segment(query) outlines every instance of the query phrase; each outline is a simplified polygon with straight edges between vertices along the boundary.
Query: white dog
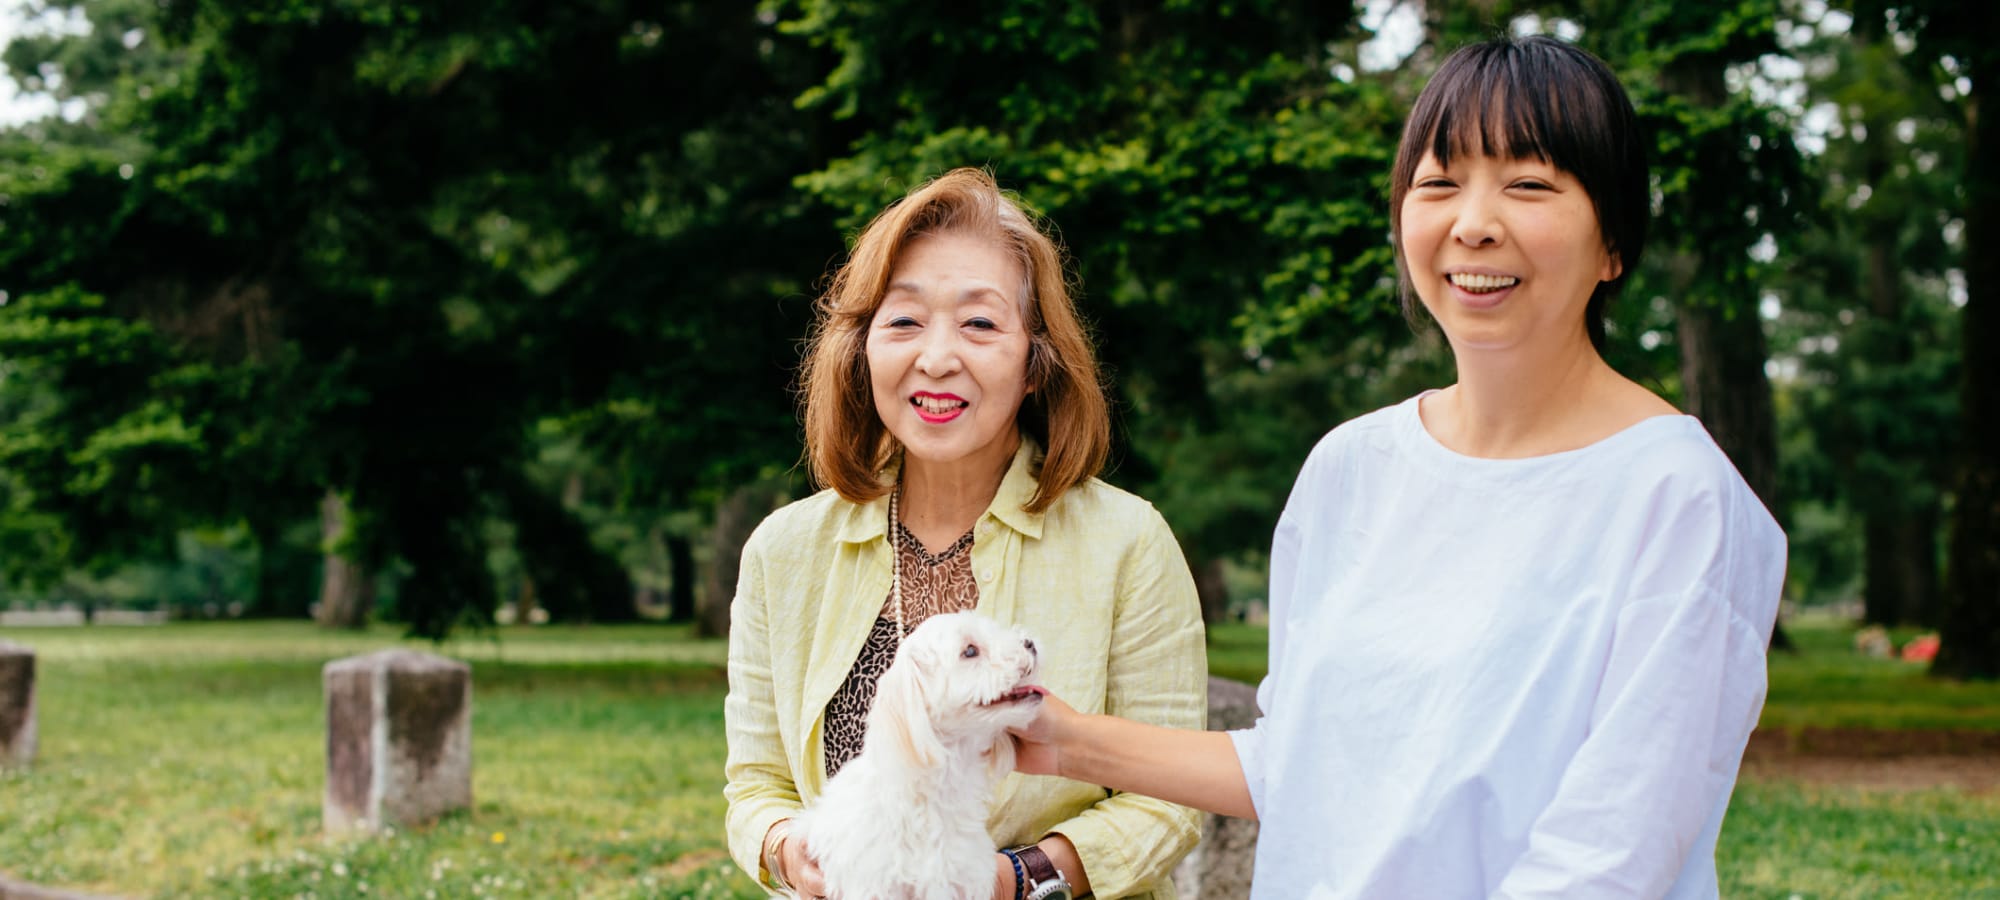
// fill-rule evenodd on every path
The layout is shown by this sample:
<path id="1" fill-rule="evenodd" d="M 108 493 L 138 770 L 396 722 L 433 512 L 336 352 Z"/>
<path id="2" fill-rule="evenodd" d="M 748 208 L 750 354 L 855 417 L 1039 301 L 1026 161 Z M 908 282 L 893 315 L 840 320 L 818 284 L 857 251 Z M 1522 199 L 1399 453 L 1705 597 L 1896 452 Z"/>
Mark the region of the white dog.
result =
<path id="1" fill-rule="evenodd" d="M 1024 632 L 971 612 L 930 617 L 905 639 L 894 662 L 883 675 L 867 723 L 862 752 L 839 771 L 817 802 L 794 822 L 793 833 L 822 867 L 829 896 L 838 900 L 965 900 L 990 897 L 996 873 L 995 847 L 985 830 L 993 788 L 1014 766 L 1014 748 L 1005 730 L 1031 722 L 1042 694 L 1034 682 L 1038 665 L 1035 644 Z"/>

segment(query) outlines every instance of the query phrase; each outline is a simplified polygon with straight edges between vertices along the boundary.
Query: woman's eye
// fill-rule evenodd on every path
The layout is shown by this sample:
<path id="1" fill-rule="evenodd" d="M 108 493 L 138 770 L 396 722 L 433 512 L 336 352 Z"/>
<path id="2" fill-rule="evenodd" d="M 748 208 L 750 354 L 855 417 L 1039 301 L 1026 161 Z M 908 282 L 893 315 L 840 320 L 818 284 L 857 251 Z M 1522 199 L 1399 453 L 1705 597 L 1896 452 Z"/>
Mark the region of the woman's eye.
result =
<path id="1" fill-rule="evenodd" d="M 967 327 L 983 330 L 991 330 L 998 327 L 992 320 L 982 317 L 975 317 L 967 321 Z"/>
<path id="2" fill-rule="evenodd" d="M 1415 187 L 1424 188 L 1449 188 L 1454 186 L 1448 179 L 1440 178 L 1420 179 Z"/>
<path id="3" fill-rule="evenodd" d="M 979 651 L 976 645 L 968 644 L 962 652 L 962 657 L 968 659 L 979 657 Z"/>
<path id="4" fill-rule="evenodd" d="M 1536 180 L 1523 180 L 1515 183 L 1513 186 L 1520 189 L 1529 190 L 1552 190 L 1551 186 L 1544 182 Z"/>
<path id="5" fill-rule="evenodd" d="M 906 316 L 898 316 L 884 323 L 883 327 L 892 328 L 912 327 L 918 324 L 913 318 Z"/>

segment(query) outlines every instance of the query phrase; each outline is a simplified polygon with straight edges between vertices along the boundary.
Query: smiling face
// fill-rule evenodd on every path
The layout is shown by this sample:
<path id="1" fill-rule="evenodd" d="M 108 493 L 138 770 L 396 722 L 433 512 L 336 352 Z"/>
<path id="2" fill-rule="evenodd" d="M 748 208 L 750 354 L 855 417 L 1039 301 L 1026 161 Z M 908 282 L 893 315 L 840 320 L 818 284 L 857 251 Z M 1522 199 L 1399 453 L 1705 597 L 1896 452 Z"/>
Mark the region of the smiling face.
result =
<path id="1" fill-rule="evenodd" d="M 1025 316 L 1025 277 L 1021 264 L 997 242 L 959 233 L 924 236 L 906 245 L 889 277 L 887 289 L 870 323 L 865 347 L 875 408 L 886 428 L 905 449 L 905 466 L 968 466 L 983 474 L 1004 468 L 1019 442 L 1015 419 L 1030 386 L 1026 383 L 1030 336 Z"/>
<path id="2" fill-rule="evenodd" d="M 1402 258 L 1415 293 L 1446 334 L 1455 354 L 1545 345 L 1549 342 L 1587 341 L 1584 310 L 1598 284 L 1618 277 L 1619 264 L 1606 248 L 1592 199 L 1574 176 L 1539 158 L 1466 153 L 1442 165 L 1434 154 L 1425 154 L 1417 166 L 1399 210 Z"/>

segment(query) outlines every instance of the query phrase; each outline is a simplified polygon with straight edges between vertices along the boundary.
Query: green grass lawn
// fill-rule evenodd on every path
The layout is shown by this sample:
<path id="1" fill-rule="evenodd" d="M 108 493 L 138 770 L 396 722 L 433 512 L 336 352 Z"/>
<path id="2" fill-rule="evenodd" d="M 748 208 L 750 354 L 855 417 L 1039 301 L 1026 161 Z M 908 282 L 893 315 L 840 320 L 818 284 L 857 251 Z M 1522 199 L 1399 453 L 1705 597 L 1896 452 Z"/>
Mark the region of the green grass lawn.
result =
<path id="1" fill-rule="evenodd" d="M 721 821 L 723 647 L 665 626 L 517 629 L 451 642 L 438 650 L 474 665 L 474 809 L 436 824 L 372 839 L 327 839 L 319 831 L 325 741 L 319 667 L 331 659 L 407 643 L 386 627 L 355 635 L 329 634 L 304 623 L 177 624 L 163 628 L 10 630 L 3 635 L 37 648 L 42 752 L 30 771 L 0 774 L 0 872 L 33 882 L 136 895 L 179 897 L 760 897 L 725 857 Z M 1890 793 L 1767 782 L 1740 786 L 1718 850 L 1726 897 L 2000 896 L 2000 798 L 1949 791 Z M 1839 627 L 1802 623 L 1793 630 L 1805 652 L 1774 658 L 1766 725 L 2000 729 L 2000 686 L 1935 684 L 1905 664 L 1854 658 Z M 1263 633 L 1248 626 L 1223 626 L 1213 637 L 1210 660 L 1216 673 L 1253 682 L 1263 673 Z"/>

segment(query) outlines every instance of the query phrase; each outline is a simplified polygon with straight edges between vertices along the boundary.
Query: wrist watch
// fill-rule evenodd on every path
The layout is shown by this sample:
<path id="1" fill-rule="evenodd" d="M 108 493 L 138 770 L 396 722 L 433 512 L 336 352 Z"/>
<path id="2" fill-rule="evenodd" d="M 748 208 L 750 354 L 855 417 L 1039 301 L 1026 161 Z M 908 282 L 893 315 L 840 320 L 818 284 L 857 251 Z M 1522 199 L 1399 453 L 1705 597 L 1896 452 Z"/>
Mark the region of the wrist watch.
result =
<path id="1" fill-rule="evenodd" d="M 1074 900 L 1072 887 L 1044 851 L 1034 844 L 1028 844 L 1013 849 L 1027 874 L 1025 900 Z"/>

